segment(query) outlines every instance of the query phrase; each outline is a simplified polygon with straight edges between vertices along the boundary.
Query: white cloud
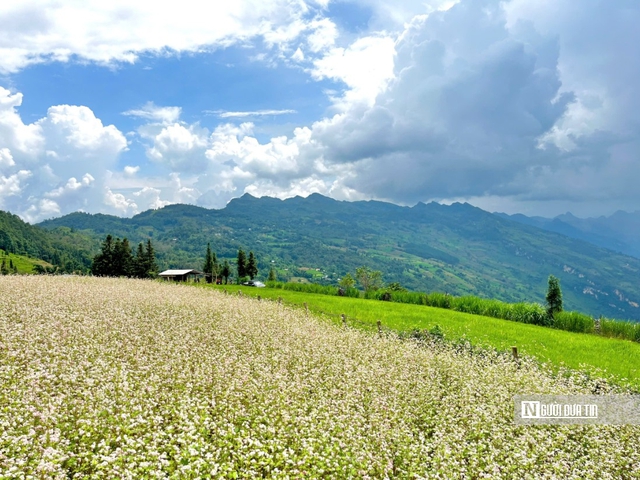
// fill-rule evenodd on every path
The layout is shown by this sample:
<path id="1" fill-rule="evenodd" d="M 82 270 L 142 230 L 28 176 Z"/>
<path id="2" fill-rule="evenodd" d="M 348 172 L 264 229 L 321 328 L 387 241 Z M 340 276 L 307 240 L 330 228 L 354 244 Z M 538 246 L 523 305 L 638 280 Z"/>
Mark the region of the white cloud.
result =
<path id="1" fill-rule="evenodd" d="M 104 64 L 116 62 L 135 62 L 139 54 L 146 52 L 165 54 L 176 52 L 197 52 L 244 42 L 256 36 L 263 36 L 268 43 L 278 44 L 291 41 L 307 28 L 304 17 L 309 14 L 309 8 L 304 1 L 276 0 L 240 0 L 228 2 L 204 2 L 197 0 L 165 0 L 159 1 L 141 0 L 134 2 L 127 0 L 112 0 L 108 2 L 93 0 L 62 2 L 50 0 L 23 0 L 19 2 L 0 2 L 0 72 L 15 72 L 30 64 L 46 61 L 67 61 L 72 57 Z"/>
<path id="2" fill-rule="evenodd" d="M 127 142 L 123 134 L 113 125 L 104 125 L 86 106 L 57 105 L 49 108 L 46 116 L 30 124 L 25 124 L 21 118 L 18 110 L 22 102 L 22 94 L 14 93 L 0 87 L 0 161 L 2 172 L 0 199 L 3 207 L 21 215 L 29 221 L 37 221 L 55 214 L 68 213 L 79 209 L 96 211 L 112 211 L 104 204 L 101 189 L 104 184 L 107 171 L 115 165 L 120 154 L 127 149 Z"/>
<path id="3" fill-rule="evenodd" d="M 205 113 L 209 113 L 216 114 L 220 118 L 239 118 L 259 116 L 273 116 L 291 114 L 297 113 L 297 110 L 287 109 L 278 110 L 268 109 L 263 110 L 249 111 L 205 111 Z"/>
<path id="4" fill-rule="evenodd" d="M 0 167 L 11 167 L 15 165 L 11 152 L 8 148 L 4 147 L 6 148 L 0 148 Z"/>
<path id="5" fill-rule="evenodd" d="M 109 188 L 105 186 L 104 193 L 104 199 L 103 197 L 104 204 L 110 207 L 121 216 L 129 216 L 138 212 L 138 207 L 136 203 L 128 199 L 122 193 L 115 193 Z"/>
<path id="6" fill-rule="evenodd" d="M 343 82 L 348 88 L 342 97 L 335 99 L 336 104 L 341 105 L 343 109 L 350 108 L 350 104 L 363 102 L 370 105 L 374 102 L 376 96 L 386 88 L 387 83 L 393 76 L 394 52 L 394 39 L 387 36 L 368 36 L 357 40 L 347 48 L 337 47 L 330 50 L 323 57 L 316 59 L 313 63 L 312 75 L 317 81 L 327 78 Z"/>
<path id="7" fill-rule="evenodd" d="M 163 107 L 157 106 L 152 102 L 147 102 L 141 109 L 134 109 L 123 112 L 123 115 L 136 117 L 163 123 L 173 123 L 179 120 L 181 113 L 181 107 L 171 106 L 173 107 Z"/>
<path id="8" fill-rule="evenodd" d="M 207 139 L 208 133 L 206 129 L 202 129 L 196 125 L 185 126 L 177 123 L 164 126 L 160 132 L 153 137 L 153 144 L 147 151 L 149 158 L 174 170 L 183 171 L 202 171 L 206 162 L 204 154 L 208 143 Z"/>
<path id="9" fill-rule="evenodd" d="M 129 165 L 125 166 L 123 171 L 126 176 L 134 176 L 140 169 L 140 167 L 138 166 L 127 166 Z"/>

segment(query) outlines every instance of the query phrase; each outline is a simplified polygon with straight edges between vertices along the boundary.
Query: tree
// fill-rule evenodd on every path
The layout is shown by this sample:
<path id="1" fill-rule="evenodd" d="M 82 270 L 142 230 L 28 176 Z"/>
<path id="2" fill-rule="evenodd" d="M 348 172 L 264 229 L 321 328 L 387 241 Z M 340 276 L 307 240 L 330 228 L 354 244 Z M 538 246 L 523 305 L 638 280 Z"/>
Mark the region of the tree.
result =
<path id="1" fill-rule="evenodd" d="M 256 260 L 254 255 L 252 251 L 249 252 L 249 257 L 246 266 L 246 270 L 245 268 L 246 273 L 250 278 L 252 280 L 257 276 L 258 272 L 258 270 Z"/>
<path id="2" fill-rule="evenodd" d="M 237 263 L 237 269 L 238 281 L 240 281 L 243 277 L 247 276 L 246 266 L 246 257 L 245 252 L 241 249 L 238 250 Z"/>
<path id="3" fill-rule="evenodd" d="M 145 256 L 144 247 L 143 243 L 139 243 L 137 249 L 135 257 L 133 261 L 133 271 L 134 269 L 133 275 L 137 278 L 146 278 L 146 263 Z"/>
<path id="4" fill-rule="evenodd" d="M 118 238 L 114 244 L 113 261 L 113 270 L 107 275 L 118 276 L 124 276 L 131 277 L 134 272 L 134 259 L 128 239 L 125 237 L 121 242 Z"/>
<path id="5" fill-rule="evenodd" d="M 231 274 L 231 268 L 227 260 L 225 260 L 221 269 L 220 274 L 226 285 L 228 282 L 229 277 Z"/>
<path id="6" fill-rule="evenodd" d="M 213 271 L 214 267 L 213 256 L 210 246 L 210 243 L 208 243 L 203 266 L 203 271 L 206 276 L 207 282 L 210 283 L 213 281 Z"/>
<path id="7" fill-rule="evenodd" d="M 559 281 L 554 275 L 550 275 L 548 279 L 548 288 L 546 296 L 547 306 L 547 312 L 550 317 L 553 317 L 555 313 L 563 311 L 562 293 L 560 287 Z"/>
<path id="8" fill-rule="evenodd" d="M 91 268 L 92 274 L 96 276 L 109 276 L 113 270 L 114 254 L 114 244 L 113 237 L 109 234 L 102 243 L 101 252 L 94 257 Z"/>
<path id="9" fill-rule="evenodd" d="M 348 273 L 339 281 L 339 286 L 346 290 L 351 289 L 349 288 L 354 288 L 355 284 L 355 279 L 350 275 L 352 274 Z"/>
<path id="10" fill-rule="evenodd" d="M 6 257 L 3 257 L 1 266 L 0 267 L 0 274 L 5 275 L 9 274 L 10 273 L 8 268 L 7 266 Z"/>
<path id="11" fill-rule="evenodd" d="M 268 276 L 268 281 L 273 282 L 277 281 L 277 278 L 275 270 L 272 265 L 272 267 L 270 269 Z"/>
<path id="12" fill-rule="evenodd" d="M 366 292 L 375 290 L 379 289 L 382 285 L 382 273 L 379 271 L 375 271 L 365 266 L 363 266 L 356 269 L 356 277 L 358 281 Z"/>
<path id="13" fill-rule="evenodd" d="M 388 284 L 387 283 L 386 289 L 387 291 L 392 292 L 407 292 L 407 289 L 402 286 L 399 282 L 392 282 Z"/>
<path id="14" fill-rule="evenodd" d="M 145 251 L 145 256 L 146 278 L 152 278 L 156 276 L 158 272 L 158 268 L 155 257 L 155 252 L 150 239 L 148 238 Z"/>
<path id="15" fill-rule="evenodd" d="M 218 262 L 217 257 L 215 252 L 213 252 L 212 257 L 212 275 L 214 279 L 214 284 L 217 284 L 217 280 L 219 276 L 220 272 L 220 266 Z"/>

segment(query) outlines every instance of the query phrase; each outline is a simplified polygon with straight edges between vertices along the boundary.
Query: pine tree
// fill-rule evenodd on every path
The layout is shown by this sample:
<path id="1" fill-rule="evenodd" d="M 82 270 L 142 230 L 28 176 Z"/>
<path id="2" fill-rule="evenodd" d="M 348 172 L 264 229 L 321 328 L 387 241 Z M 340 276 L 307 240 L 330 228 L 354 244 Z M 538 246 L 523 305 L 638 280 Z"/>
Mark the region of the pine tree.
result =
<path id="1" fill-rule="evenodd" d="M 121 241 L 117 238 L 114 245 L 113 268 L 109 275 L 114 276 L 124 276 L 131 277 L 134 273 L 134 260 L 128 239 L 126 237 Z"/>
<path id="2" fill-rule="evenodd" d="M 203 271 L 205 274 L 208 283 L 211 283 L 213 280 L 212 275 L 213 277 L 213 270 L 214 268 L 212 251 L 211 250 L 210 243 L 208 243 L 206 252 L 205 256 L 205 260 L 203 264 Z"/>
<path id="3" fill-rule="evenodd" d="M 229 277 L 231 274 L 231 268 L 227 260 L 225 260 L 221 269 L 220 275 L 224 280 L 225 284 L 229 283 L 228 282 Z"/>
<path id="4" fill-rule="evenodd" d="M 276 273 L 273 267 L 274 266 L 272 266 L 269 272 L 268 277 L 268 281 L 273 281 L 273 282 L 277 281 L 277 278 Z"/>
<path id="5" fill-rule="evenodd" d="M 562 293 L 560 287 L 559 281 L 554 275 L 550 275 L 548 279 L 548 290 L 546 295 L 547 307 L 547 312 L 549 316 L 553 318 L 554 314 L 563 310 Z"/>
<path id="6" fill-rule="evenodd" d="M 213 252 L 212 255 L 212 262 L 213 266 L 212 270 L 213 280 L 214 284 L 217 284 L 217 282 L 220 272 L 220 266 L 218 262 L 217 257 L 215 252 Z"/>
<path id="7" fill-rule="evenodd" d="M 150 239 L 147 240 L 145 255 L 145 268 L 146 278 L 152 278 L 156 276 L 158 272 L 158 268 L 155 257 L 155 253 Z"/>
<path id="8" fill-rule="evenodd" d="M 102 245 L 101 252 L 94 257 L 91 268 L 92 274 L 96 276 L 109 276 L 113 270 L 114 254 L 114 245 L 113 238 L 109 233 L 106 237 Z"/>
<path id="9" fill-rule="evenodd" d="M 137 278 L 146 278 L 145 262 L 146 264 L 145 258 L 144 247 L 143 243 L 139 243 L 137 249 L 135 257 L 133 261 L 133 275 Z"/>
<path id="10" fill-rule="evenodd" d="M 245 271 L 246 273 L 250 278 L 252 280 L 257 276 L 258 272 L 257 263 L 254 255 L 252 251 L 250 251 L 249 254 L 248 262 L 247 262 Z"/>
<path id="11" fill-rule="evenodd" d="M 247 275 L 246 266 L 246 257 L 245 252 L 241 249 L 238 250 L 237 263 L 237 268 L 238 282 Z"/>

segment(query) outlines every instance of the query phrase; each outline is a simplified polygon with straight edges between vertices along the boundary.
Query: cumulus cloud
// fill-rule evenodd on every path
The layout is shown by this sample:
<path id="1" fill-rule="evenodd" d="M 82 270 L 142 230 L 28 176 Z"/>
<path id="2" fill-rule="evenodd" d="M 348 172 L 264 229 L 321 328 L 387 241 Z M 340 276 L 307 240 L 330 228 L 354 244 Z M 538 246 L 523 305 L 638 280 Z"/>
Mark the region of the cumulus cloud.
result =
<path id="1" fill-rule="evenodd" d="M 579 5 L 569 0 L 485 0 L 384 2 L 379 0 L 354 0 L 372 11 L 369 30 L 357 37 L 341 38 L 334 21 L 321 17 L 325 3 L 237 3 L 219 7 L 220 18 L 243 24 L 235 33 L 228 25 L 205 32 L 199 20 L 203 12 L 188 1 L 175 20 L 175 29 L 160 39 L 165 12 L 142 18 L 138 6 L 109 5 L 96 7 L 109 20 L 121 6 L 122 25 L 130 27 L 119 43 L 107 42 L 99 49 L 86 39 L 85 26 L 71 28 L 69 39 L 50 41 L 47 48 L 36 33 L 60 31 L 56 5 L 23 27 L 25 57 L 6 40 L 0 52 L 5 71 L 45 59 L 64 59 L 72 55 L 97 62 L 132 61 L 142 51 L 192 51 L 246 40 L 256 35 L 278 51 L 280 66 L 305 70 L 314 81 L 333 80 L 330 116 L 265 141 L 248 118 L 296 113 L 291 110 L 212 111 L 226 123 L 204 126 L 180 120 L 181 108 L 147 104 L 123 113 L 143 121 L 136 134 L 157 174 L 152 179 L 134 162 L 118 167 L 117 158 L 129 148 L 126 139 L 115 126 L 104 126 L 88 107 L 62 105 L 50 108 L 45 118 L 26 125 L 19 116 L 22 94 L 0 88 L 0 198 L 4 205 L 17 205 L 34 218 L 56 210 L 65 213 L 79 191 L 93 207 L 124 214 L 181 201 L 217 208 L 244 192 L 282 197 L 317 192 L 343 199 L 379 198 L 408 204 L 430 200 L 473 199 L 477 204 L 494 205 L 501 199 L 510 206 L 580 204 L 622 206 L 639 201 L 640 97 L 636 80 L 640 75 L 640 58 L 628 53 L 640 40 L 635 26 L 640 20 L 640 6 L 588 0 Z M 0 7 L 0 17 L 10 11 L 17 22 L 33 5 L 27 2 L 25 7 Z M 182 15 L 200 14 L 186 35 Z M 84 6 L 70 10 L 84 19 Z M 157 21 L 152 33 L 146 23 Z M 103 38 L 99 27 L 95 39 Z"/>
<path id="2" fill-rule="evenodd" d="M 94 0 L 66 3 L 51 1 L 25 0 L 18 2 L 2 2 L 0 6 L 0 72 L 15 72 L 30 64 L 47 61 L 67 61 L 73 57 L 102 64 L 117 62 L 135 62 L 140 53 L 149 52 L 163 54 L 175 52 L 198 52 L 245 42 L 254 37 L 261 36 L 270 44 L 289 43 L 307 28 L 326 30 L 325 24 L 307 27 L 307 17 L 314 2 L 279 0 L 248 0 L 228 2 L 202 2 L 197 0 L 167 1 L 163 2 L 115 0 L 104 2 Z"/>
<path id="3" fill-rule="evenodd" d="M 127 149 L 127 142 L 123 134 L 113 125 L 104 125 L 87 106 L 60 105 L 49 107 L 46 116 L 30 124 L 24 124 L 18 110 L 22 102 L 22 95 L 0 87 L 0 164 L 2 175 L 0 179 L 0 206 L 21 215 L 29 221 L 37 221 L 50 216 L 77 210 L 100 210 L 108 206 L 103 203 L 102 192 L 106 171 L 115 165 L 120 154 Z"/>

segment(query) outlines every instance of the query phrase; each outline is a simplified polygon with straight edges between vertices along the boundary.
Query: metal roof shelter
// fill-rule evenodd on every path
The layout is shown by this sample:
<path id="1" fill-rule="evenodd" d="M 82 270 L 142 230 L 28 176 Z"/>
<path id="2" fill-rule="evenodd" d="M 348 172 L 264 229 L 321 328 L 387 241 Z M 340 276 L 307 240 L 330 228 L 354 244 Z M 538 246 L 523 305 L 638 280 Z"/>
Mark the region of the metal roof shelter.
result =
<path id="1" fill-rule="evenodd" d="M 204 275 L 204 273 L 194 269 L 169 269 L 158 274 L 158 276 L 166 279 L 167 280 L 178 281 L 182 281 L 182 282 L 199 279 L 200 276 Z"/>

